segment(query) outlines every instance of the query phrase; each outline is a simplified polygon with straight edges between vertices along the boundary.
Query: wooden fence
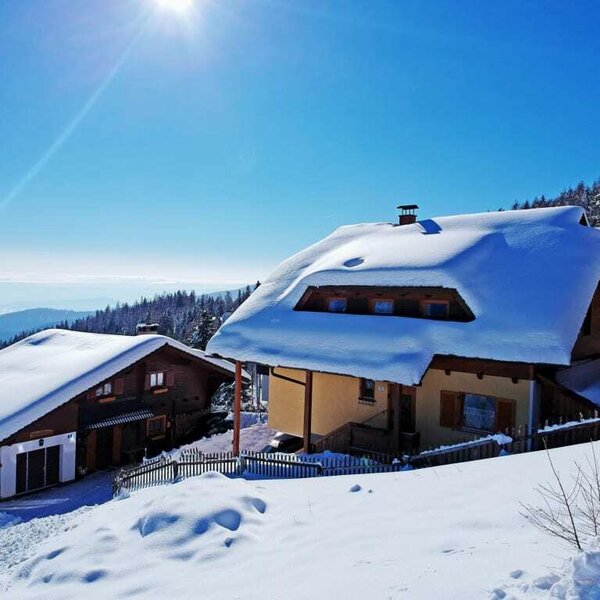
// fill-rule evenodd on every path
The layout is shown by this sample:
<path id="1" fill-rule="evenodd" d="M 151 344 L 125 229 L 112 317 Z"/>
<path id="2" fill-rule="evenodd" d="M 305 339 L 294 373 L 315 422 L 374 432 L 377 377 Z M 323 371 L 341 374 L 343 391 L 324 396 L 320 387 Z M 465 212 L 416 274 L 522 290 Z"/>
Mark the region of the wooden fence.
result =
<path id="1" fill-rule="evenodd" d="M 501 434 L 425 451 L 418 454 L 397 456 L 375 452 L 363 452 L 361 456 L 347 455 L 316 456 L 310 455 L 276 454 L 247 452 L 235 457 L 232 453 L 206 454 L 194 449 L 183 451 L 176 455 L 168 455 L 117 471 L 113 480 L 113 494 L 176 481 L 214 471 L 230 477 L 244 477 L 249 479 L 268 478 L 297 478 L 372 473 L 395 472 L 406 469 L 430 467 L 495 457 L 504 454 L 515 454 L 600 440 L 600 417 L 587 420 L 542 428 L 529 435 L 521 435 L 519 431 L 507 432 L 512 435 Z M 347 429 L 339 428 L 340 442 L 347 441 Z"/>
<path id="2" fill-rule="evenodd" d="M 575 422 L 537 428 L 532 434 L 524 435 L 517 429 L 498 436 L 490 436 L 456 445 L 429 450 L 407 458 L 407 463 L 416 468 L 443 465 L 494 457 L 503 454 L 516 454 L 548 448 L 554 448 L 600 440 L 600 418 L 592 418 Z"/>
<path id="3" fill-rule="evenodd" d="M 131 467 L 120 469 L 113 478 L 113 493 L 118 494 L 124 491 L 131 491 L 160 484 L 169 483 L 215 471 L 230 477 L 244 477 L 248 479 L 269 479 L 300 478 L 369 473 L 378 473 L 398 471 L 404 466 L 398 459 L 385 462 L 364 457 L 346 456 L 317 457 L 247 452 L 235 457 L 232 453 L 206 454 L 194 450 L 182 452 L 179 456 L 165 456 Z"/>

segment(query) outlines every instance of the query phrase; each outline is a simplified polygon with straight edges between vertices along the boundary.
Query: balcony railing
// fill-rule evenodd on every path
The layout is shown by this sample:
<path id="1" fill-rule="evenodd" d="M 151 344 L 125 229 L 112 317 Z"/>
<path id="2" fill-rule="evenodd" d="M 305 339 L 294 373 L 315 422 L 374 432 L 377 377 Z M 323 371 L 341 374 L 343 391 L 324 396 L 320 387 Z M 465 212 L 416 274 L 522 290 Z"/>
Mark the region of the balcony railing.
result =
<path id="1" fill-rule="evenodd" d="M 377 415 L 363 423 L 350 422 L 336 429 L 322 437 L 312 445 L 313 452 L 319 453 L 327 450 L 333 452 L 348 454 L 368 454 L 393 456 L 417 452 L 420 442 L 420 433 L 397 432 L 384 428 L 370 425 L 374 418 L 381 415 Z"/>

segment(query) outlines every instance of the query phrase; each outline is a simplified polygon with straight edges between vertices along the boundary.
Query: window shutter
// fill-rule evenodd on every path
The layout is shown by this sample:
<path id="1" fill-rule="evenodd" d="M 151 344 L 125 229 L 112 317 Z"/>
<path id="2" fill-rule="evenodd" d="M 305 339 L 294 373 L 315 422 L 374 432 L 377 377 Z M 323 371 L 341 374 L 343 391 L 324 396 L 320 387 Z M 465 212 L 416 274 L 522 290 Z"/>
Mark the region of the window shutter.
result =
<path id="1" fill-rule="evenodd" d="M 124 393 L 124 382 L 123 378 L 116 378 L 114 381 L 114 394 L 116 395 L 120 395 Z"/>
<path id="2" fill-rule="evenodd" d="M 440 408 L 440 426 L 444 427 L 455 428 L 459 427 L 460 423 L 461 403 L 459 393 L 455 392 L 443 391 L 441 393 Z"/>
<path id="3" fill-rule="evenodd" d="M 145 390 L 149 390 L 151 387 L 150 379 L 150 375 L 148 372 L 145 376 L 145 381 L 144 388 Z"/>
<path id="4" fill-rule="evenodd" d="M 515 423 L 515 403 L 513 400 L 497 399 L 496 408 L 496 431 L 503 432 L 514 427 Z"/>
<path id="5" fill-rule="evenodd" d="M 166 386 L 169 387 L 173 386 L 175 381 L 175 373 L 172 371 L 167 371 L 166 376 Z"/>

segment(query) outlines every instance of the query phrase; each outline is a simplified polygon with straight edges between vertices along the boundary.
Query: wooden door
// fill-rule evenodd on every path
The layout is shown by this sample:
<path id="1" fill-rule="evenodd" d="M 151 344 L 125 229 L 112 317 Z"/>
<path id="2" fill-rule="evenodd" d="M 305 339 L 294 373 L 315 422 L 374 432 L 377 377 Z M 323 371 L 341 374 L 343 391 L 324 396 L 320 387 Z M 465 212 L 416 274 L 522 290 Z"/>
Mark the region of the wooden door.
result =
<path id="1" fill-rule="evenodd" d="M 16 493 L 19 494 L 27 491 L 27 452 L 17 454 L 16 459 Z"/>
<path id="2" fill-rule="evenodd" d="M 416 391 L 414 387 L 408 386 L 402 386 L 399 402 L 399 409 L 400 413 L 399 417 L 400 431 L 407 433 L 415 433 L 415 409 Z"/>
<path id="3" fill-rule="evenodd" d="M 139 453 L 142 443 L 140 437 L 140 427 L 138 422 L 133 422 L 122 425 L 121 442 L 121 463 L 128 464 L 135 462 Z"/>
<path id="4" fill-rule="evenodd" d="M 27 491 L 33 490 L 45 487 L 45 456 L 46 452 L 44 447 L 41 449 L 35 450 L 27 453 Z"/>
<path id="5" fill-rule="evenodd" d="M 103 469 L 107 468 L 113 464 L 113 427 L 105 427 L 96 430 L 96 469 Z"/>
<path id="6" fill-rule="evenodd" d="M 394 431 L 395 435 L 399 436 L 400 433 L 415 433 L 415 407 L 416 391 L 414 387 L 397 384 L 389 384 L 388 409 L 388 428 Z"/>
<path id="7" fill-rule="evenodd" d="M 44 488 L 58 483 L 60 470 L 60 446 L 57 445 L 17 454 L 16 459 L 16 493 L 18 494 Z"/>
<path id="8" fill-rule="evenodd" d="M 60 468 L 60 446 L 51 446 L 46 449 L 45 484 L 47 486 L 54 485 L 59 482 Z"/>

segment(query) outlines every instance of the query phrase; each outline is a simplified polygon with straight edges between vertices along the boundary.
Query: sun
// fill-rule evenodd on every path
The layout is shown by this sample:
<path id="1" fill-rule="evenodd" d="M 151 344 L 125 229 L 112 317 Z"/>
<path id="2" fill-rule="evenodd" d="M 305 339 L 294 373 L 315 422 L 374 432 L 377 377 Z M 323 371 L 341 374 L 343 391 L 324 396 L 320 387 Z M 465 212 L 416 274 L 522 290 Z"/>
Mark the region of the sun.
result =
<path id="1" fill-rule="evenodd" d="M 194 0 L 155 0 L 156 4 L 160 7 L 178 13 L 182 14 L 187 12 L 193 7 Z"/>

